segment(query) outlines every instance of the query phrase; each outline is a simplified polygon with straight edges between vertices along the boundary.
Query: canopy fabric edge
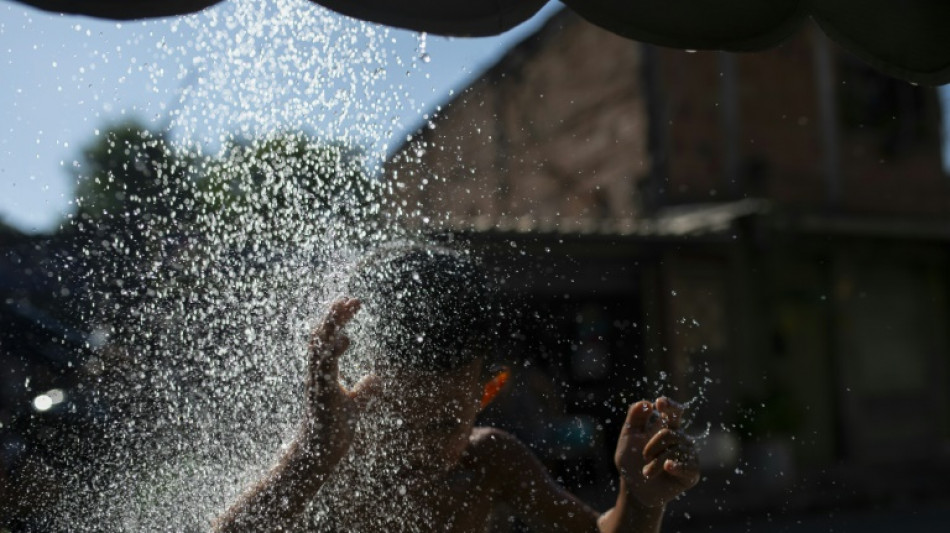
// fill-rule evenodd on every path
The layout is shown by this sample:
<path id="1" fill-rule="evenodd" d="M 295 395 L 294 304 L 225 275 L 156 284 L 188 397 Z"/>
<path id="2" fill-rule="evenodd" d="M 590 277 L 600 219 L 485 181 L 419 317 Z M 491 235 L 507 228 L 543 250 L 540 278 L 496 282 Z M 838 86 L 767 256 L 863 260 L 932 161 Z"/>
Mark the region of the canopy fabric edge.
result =
<path id="1" fill-rule="evenodd" d="M 481 14 L 469 14 L 469 16 L 431 16 L 432 11 L 425 9 L 410 12 L 400 11 L 399 6 L 382 8 L 378 4 L 371 6 L 345 0 L 310 0 L 316 3 L 343 15 L 367 21 L 414 31 L 431 33 L 441 35 L 463 37 L 483 37 L 497 35 L 511 29 L 532 17 L 546 4 L 548 0 L 527 0 L 511 4 L 497 2 L 493 9 Z"/>
<path id="2" fill-rule="evenodd" d="M 808 17 L 808 10 L 801 4 L 775 25 L 763 29 L 755 34 L 731 40 L 691 36 L 687 38 L 658 33 L 604 15 L 593 10 L 585 9 L 582 2 L 571 1 L 566 3 L 568 7 L 589 22 L 611 32 L 626 38 L 650 44 L 684 50 L 721 50 L 735 52 L 753 52 L 770 48 L 782 42 L 797 31 Z"/>
<path id="3" fill-rule="evenodd" d="M 370 22 L 421 32 L 464 37 L 480 37 L 500 34 L 527 20 L 541 9 L 549 0 L 525 0 L 511 3 L 495 2 L 485 8 L 475 7 L 461 13 L 453 13 L 425 8 L 408 10 L 405 3 L 371 2 L 356 2 L 344 0 L 309 0 L 341 14 Z M 102 19 L 125 20 L 156 18 L 196 13 L 221 2 L 223 0 L 165 0 L 154 2 L 138 2 L 130 0 L 98 0 L 94 2 L 79 0 L 11 0 L 16 2 L 54 13 L 89 16 Z"/>
<path id="4" fill-rule="evenodd" d="M 763 50 L 778 45 L 802 27 L 805 20 L 812 18 L 831 40 L 876 69 L 889 75 L 915 83 L 930 85 L 950 84 L 950 55 L 933 51 L 925 61 L 913 61 L 914 55 L 891 57 L 874 48 L 874 43 L 861 44 L 861 35 L 850 36 L 827 5 L 801 0 L 783 16 L 768 16 L 760 28 L 750 24 L 737 24 L 737 36 L 721 31 L 705 31 L 696 25 L 677 28 L 669 25 L 650 28 L 649 17 L 645 21 L 619 16 L 609 9 L 600 9 L 581 0 L 563 0 L 571 9 L 590 22 L 623 37 L 647 43 L 679 49 L 724 50 L 732 52 L 749 52 Z M 478 37 L 500 34 L 527 20 L 541 9 L 549 0 L 492 1 L 484 4 L 446 3 L 430 0 L 416 2 L 376 0 L 309 0 L 344 15 L 372 22 L 421 32 L 464 37 Z M 150 2 L 130 0 L 12 0 L 49 12 L 117 20 L 128 20 L 165 17 L 199 12 L 224 0 L 165 0 Z M 927 43 L 926 39 L 915 39 L 908 48 L 908 54 Z M 932 36 L 937 19 L 924 34 Z M 925 4 L 924 14 L 933 12 L 934 6 Z"/>
<path id="5" fill-rule="evenodd" d="M 813 17 L 814 21 L 829 39 L 875 69 L 889 76 L 905 80 L 911 83 L 933 86 L 937 86 L 950 83 L 950 63 L 930 71 L 914 70 L 903 67 L 896 63 L 887 61 L 868 51 L 866 47 L 859 44 L 836 29 L 833 24 L 823 20 L 819 17 Z"/>
<path id="6" fill-rule="evenodd" d="M 153 2 L 137 2 L 126 0 L 102 0 L 95 2 L 87 2 L 80 0 L 12 0 L 17 2 L 50 12 L 72 15 L 82 15 L 105 19 L 118 20 L 131 20 L 164 17 L 196 13 L 218 3 L 223 0 L 164 0 Z"/>

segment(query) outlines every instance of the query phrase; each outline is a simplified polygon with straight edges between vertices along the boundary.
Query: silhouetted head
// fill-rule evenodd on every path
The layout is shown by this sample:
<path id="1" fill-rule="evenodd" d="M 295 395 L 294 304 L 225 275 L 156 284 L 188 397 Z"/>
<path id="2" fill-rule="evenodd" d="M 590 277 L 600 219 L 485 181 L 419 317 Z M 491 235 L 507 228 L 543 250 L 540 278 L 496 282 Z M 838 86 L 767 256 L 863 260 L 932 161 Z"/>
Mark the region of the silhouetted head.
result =
<path id="1" fill-rule="evenodd" d="M 490 355 L 497 308 L 493 301 L 487 277 L 477 260 L 468 253 L 440 246 L 407 243 L 386 246 L 376 250 L 358 264 L 350 279 L 346 293 L 361 300 L 363 304 L 361 315 L 366 318 L 367 337 L 374 346 L 380 363 L 398 370 L 435 371 L 454 370 Z"/>
<path id="2" fill-rule="evenodd" d="M 388 245 L 371 253 L 357 266 L 350 279 L 346 294 L 362 301 L 359 318 L 363 342 L 368 342 L 382 384 L 375 405 L 380 411 L 374 418 L 376 426 L 386 437 L 372 439 L 373 445 L 385 447 L 389 457 L 398 458 L 418 474 L 441 471 L 458 462 L 466 447 L 478 412 L 496 396 L 507 378 L 507 371 L 494 367 L 493 362 L 500 313 L 487 276 L 477 259 L 468 253 L 440 246 L 413 244 Z"/>

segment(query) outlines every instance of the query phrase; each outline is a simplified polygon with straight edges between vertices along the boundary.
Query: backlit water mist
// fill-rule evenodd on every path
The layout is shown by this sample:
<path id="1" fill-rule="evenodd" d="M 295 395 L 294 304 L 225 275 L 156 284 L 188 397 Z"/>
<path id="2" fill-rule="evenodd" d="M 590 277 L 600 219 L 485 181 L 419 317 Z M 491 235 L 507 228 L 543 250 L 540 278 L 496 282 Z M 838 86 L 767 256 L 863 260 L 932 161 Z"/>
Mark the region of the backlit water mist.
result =
<path id="1" fill-rule="evenodd" d="M 183 48 L 167 48 L 157 36 L 158 53 L 178 58 L 181 95 L 164 106 L 162 131 L 124 130 L 98 132 L 108 164 L 79 166 L 79 214 L 70 222 L 86 243 L 62 267 L 81 271 L 93 290 L 87 320 L 103 333 L 87 364 L 88 379 L 76 392 L 87 422 L 53 437 L 61 443 L 60 466 L 49 470 L 56 483 L 34 489 L 43 527 L 50 531 L 200 531 L 270 466 L 301 420 L 307 334 L 341 288 L 348 264 L 366 247 L 404 237 L 400 221 L 413 215 L 392 203 L 380 166 L 406 97 L 398 82 L 421 56 L 395 57 L 387 46 L 390 37 L 386 29 L 337 17 L 303 0 L 256 1 L 244 0 L 202 14 L 163 23 L 160 30 L 175 33 L 187 25 L 197 36 Z M 348 379 L 360 354 L 358 338 L 343 364 Z M 171 74 L 146 65 L 155 78 Z"/>
<path id="2" fill-rule="evenodd" d="M 39 526 L 49 531 L 201 531 L 246 488 L 264 475 L 301 422 L 308 334 L 334 298 L 341 297 L 350 267 L 367 250 L 389 242 L 421 239 L 412 228 L 437 224 L 440 213 L 420 213 L 402 202 L 381 169 L 400 124 L 401 109 L 414 106 L 403 83 L 428 59 L 422 34 L 408 58 L 393 53 L 391 33 L 384 28 L 341 18 L 303 0 L 233 0 L 203 14 L 157 23 L 155 53 L 179 65 L 174 74 L 141 57 L 130 62 L 156 79 L 175 75 L 180 92 L 160 105 L 159 126 L 151 130 L 129 122 L 99 132 L 75 172 L 79 175 L 77 213 L 68 224 L 82 243 L 60 266 L 82 277 L 91 291 L 82 319 L 97 332 L 83 366 L 83 380 L 71 400 L 81 421 L 48 436 L 58 454 L 53 464 L 37 465 L 51 482 L 31 488 Z M 332 478 L 303 523 L 320 532 L 334 500 L 342 494 L 359 509 L 361 494 L 372 495 L 377 514 L 346 519 L 369 530 L 392 530 L 390 524 L 372 521 L 381 516 L 410 530 L 422 511 L 397 505 L 407 489 L 386 480 L 403 465 L 381 449 L 340 465 L 341 477 L 360 479 L 358 492 Z M 362 312 L 352 325 L 354 343 L 342 362 L 343 379 L 352 383 L 371 365 L 361 322 L 374 319 Z M 399 440 L 399 419 L 383 417 L 361 422 L 361 429 Z M 196 35 L 184 45 L 168 45 L 160 34 L 186 30 Z M 404 176 L 400 187 L 425 187 L 426 179 Z"/>

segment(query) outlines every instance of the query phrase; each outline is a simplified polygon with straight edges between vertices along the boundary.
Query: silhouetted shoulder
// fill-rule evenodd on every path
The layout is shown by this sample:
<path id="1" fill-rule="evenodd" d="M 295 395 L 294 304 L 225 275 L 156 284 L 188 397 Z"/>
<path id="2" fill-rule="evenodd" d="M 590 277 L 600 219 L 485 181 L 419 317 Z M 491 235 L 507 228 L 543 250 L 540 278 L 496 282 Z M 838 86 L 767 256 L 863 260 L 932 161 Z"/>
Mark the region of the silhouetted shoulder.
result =
<path id="1" fill-rule="evenodd" d="M 512 435 L 504 431 L 492 428 L 477 428 L 472 431 L 469 447 L 470 468 L 480 474 L 482 483 L 491 489 L 490 494 L 495 502 L 502 502 L 517 516 L 533 525 L 535 531 L 550 531 L 555 529 L 566 531 L 595 531 L 598 514 L 553 480 L 541 462 L 528 446 Z"/>
<path id="2" fill-rule="evenodd" d="M 474 427 L 469 440 L 468 452 L 478 455 L 490 454 L 522 453 L 526 452 L 531 453 L 527 446 L 513 435 L 505 431 L 491 427 Z"/>
<path id="3" fill-rule="evenodd" d="M 480 473 L 482 481 L 490 485 L 497 491 L 506 492 L 510 491 L 512 482 L 536 477 L 539 473 L 540 464 L 530 449 L 514 435 L 496 428 L 486 427 L 477 427 L 472 430 L 466 454 L 465 467 Z"/>

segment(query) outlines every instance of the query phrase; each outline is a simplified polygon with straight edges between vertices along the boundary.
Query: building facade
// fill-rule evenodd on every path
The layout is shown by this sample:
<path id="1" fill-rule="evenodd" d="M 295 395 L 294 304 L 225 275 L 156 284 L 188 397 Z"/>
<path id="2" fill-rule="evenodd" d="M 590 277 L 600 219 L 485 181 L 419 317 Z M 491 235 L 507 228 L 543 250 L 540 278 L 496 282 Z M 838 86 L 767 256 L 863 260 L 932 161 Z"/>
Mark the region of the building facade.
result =
<path id="1" fill-rule="evenodd" d="M 936 91 L 880 76 L 840 51 L 817 31 L 805 30 L 774 50 L 746 55 L 661 49 L 621 38 L 562 13 L 516 47 L 450 103 L 395 154 L 387 169 L 405 209 L 437 230 L 464 237 L 504 273 L 503 287 L 528 318 L 516 356 L 542 370 L 555 386 L 537 394 L 560 397 L 559 417 L 585 429 L 600 448 L 566 466 L 569 447 L 509 420 L 556 468 L 573 469 L 577 486 L 611 475 L 608 456 L 621 421 L 613 405 L 659 392 L 693 400 L 696 426 L 705 432 L 704 462 L 711 479 L 696 497 L 715 509 L 728 491 L 736 507 L 772 506 L 777 495 L 805 507 L 819 505 L 828 494 L 886 498 L 908 491 L 942 491 L 936 475 L 881 475 L 881 467 L 918 461 L 944 473 L 950 464 L 950 399 L 945 386 L 950 376 L 950 179 L 941 167 L 940 112 Z"/>

